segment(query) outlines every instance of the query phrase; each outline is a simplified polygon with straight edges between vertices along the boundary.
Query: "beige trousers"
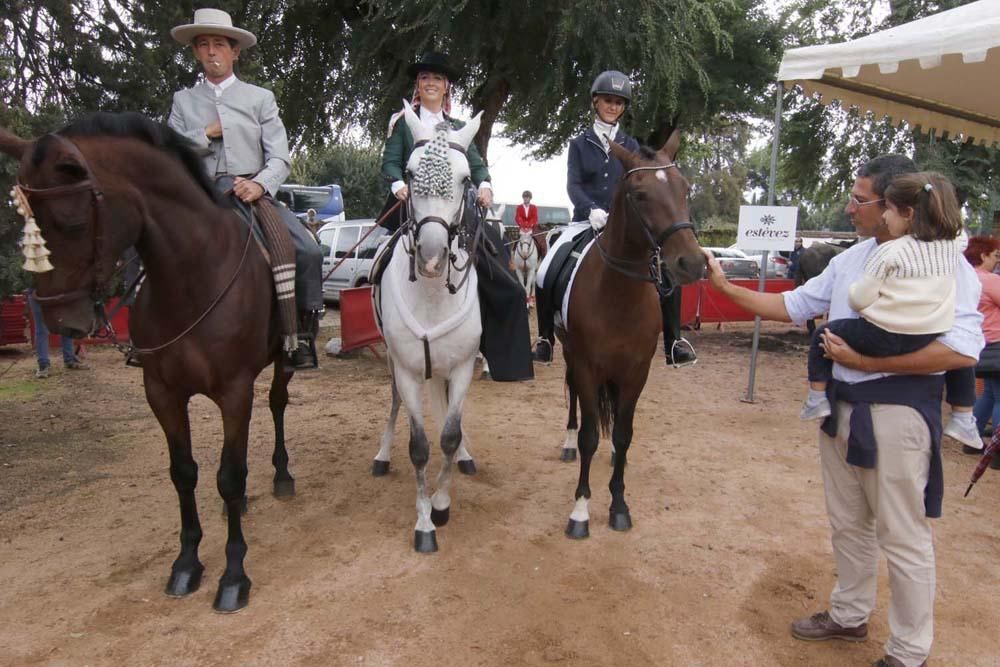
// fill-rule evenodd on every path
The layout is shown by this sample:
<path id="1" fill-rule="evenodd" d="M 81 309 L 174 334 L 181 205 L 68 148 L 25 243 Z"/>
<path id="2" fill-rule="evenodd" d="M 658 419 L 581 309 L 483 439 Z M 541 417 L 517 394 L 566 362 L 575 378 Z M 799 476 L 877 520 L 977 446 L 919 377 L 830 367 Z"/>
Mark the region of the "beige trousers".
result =
<path id="1" fill-rule="evenodd" d="M 884 651 L 910 667 L 918 667 L 929 655 L 933 637 L 933 609 L 936 581 L 932 529 L 925 515 L 924 491 L 928 477 L 930 454 L 930 434 L 925 422 L 916 410 L 903 406 L 874 404 L 871 409 L 878 453 L 876 469 L 865 469 L 847 464 L 846 459 L 852 404 L 840 402 L 838 406 L 838 427 L 836 439 L 820 431 L 819 444 L 828 513 L 832 529 L 832 542 L 838 577 L 831 596 L 830 616 L 835 622 L 848 628 L 867 622 L 876 602 L 879 549 L 887 557 L 891 598 L 889 613 L 890 636 Z"/>

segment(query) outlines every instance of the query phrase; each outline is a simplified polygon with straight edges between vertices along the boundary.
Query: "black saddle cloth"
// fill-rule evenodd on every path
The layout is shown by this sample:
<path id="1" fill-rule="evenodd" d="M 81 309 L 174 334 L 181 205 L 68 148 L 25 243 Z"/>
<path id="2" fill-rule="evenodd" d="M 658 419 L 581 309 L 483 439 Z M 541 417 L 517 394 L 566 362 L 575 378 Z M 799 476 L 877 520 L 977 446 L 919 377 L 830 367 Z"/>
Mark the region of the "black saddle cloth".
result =
<path id="1" fill-rule="evenodd" d="M 553 256 L 547 269 L 543 286 L 544 293 L 551 303 L 553 314 L 559 313 L 574 270 L 585 247 L 595 236 L 593 229 L 588 229 L 578 234 L 575 238 L 559 247 Z"/>

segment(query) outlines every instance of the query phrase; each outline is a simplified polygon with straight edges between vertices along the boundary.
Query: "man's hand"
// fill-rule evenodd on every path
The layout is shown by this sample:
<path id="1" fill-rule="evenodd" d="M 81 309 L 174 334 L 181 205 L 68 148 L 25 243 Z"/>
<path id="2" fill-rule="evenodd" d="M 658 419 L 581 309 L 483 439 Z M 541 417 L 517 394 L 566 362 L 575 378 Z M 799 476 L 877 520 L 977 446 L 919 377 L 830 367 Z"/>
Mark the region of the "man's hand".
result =
<path id="1" fill-rule="evenodd" d="M 848 345 L 842 338 L 828 330 L 824 330 L 821 334 L 820 346 L 826 351 L 824 356 L 845 367 L 857 370 L 865 370 L 864 365 L 864 357 Z"/>
<path id="2" fill-rule="evenodd" d="M 712 252 L 703 248 L 702 251 L 706 257 L 707 271 L 707 277 L 712 287 L 723 293 L 729 283 L 718 261 L 712 253 Z"/>
<path id="3" fill-rule="evenodd" d="M 478 199 L 479 204 L 484 208 L 491 208 L 493 201 L 493 194 L 491 189 L 487 188 L 482 188 L 484 189 L 479 190 Z"/>
<path id="4" fill-rule="evenodd" d="M 255 201 L 264 195 L 265 191 L 262 185 L 254 181 L 240 177 L 236 177 L 233 190 L 238 198 L 247 203 Z"/>
<path id="5" fill-rule="evenodd" d="M 205 135 L 210 139 L 215 139 L 223 137 L 223 133 L 220 121 L 216 120 L 205 128 Z"/>
<path id="6" fill-rule="evenodd" d="M 405 201 L 408 197 L 408 186 L 404 185 L 395 192 L 395 197 L 401 201 Z"/>

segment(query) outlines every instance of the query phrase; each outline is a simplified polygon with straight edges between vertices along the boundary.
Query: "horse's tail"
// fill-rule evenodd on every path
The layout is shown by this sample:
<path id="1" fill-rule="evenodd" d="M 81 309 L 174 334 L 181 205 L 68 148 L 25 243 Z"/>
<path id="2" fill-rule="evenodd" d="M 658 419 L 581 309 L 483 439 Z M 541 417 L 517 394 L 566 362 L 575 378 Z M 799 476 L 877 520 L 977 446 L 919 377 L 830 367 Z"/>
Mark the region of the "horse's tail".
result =
<path id="1" fill-rule="evenodd" d="M 618 394 L 618 390 L 617 386 L 609 382 L 605 382 L 598 387 L 598 415 L 602 434 L 607 438 L 610 434 L 614 416 L 617 412 Z"/>

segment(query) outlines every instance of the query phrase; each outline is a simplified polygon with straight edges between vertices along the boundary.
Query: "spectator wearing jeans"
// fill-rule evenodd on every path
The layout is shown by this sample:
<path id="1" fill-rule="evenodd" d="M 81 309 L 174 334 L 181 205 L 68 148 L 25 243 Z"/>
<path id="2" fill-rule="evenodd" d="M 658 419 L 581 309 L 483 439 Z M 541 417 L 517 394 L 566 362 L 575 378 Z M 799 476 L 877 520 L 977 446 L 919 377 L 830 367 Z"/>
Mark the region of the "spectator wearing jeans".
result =
<path id="1" fill-rule="evenodd" d="M 49 354 L 49 332 L 44 321 L 40 306 L 34 297 L 34 290 L 28 290 L 27 295 L 34 323 L 36 352 L 38 368 L 35 373 L 36 378 L 43 379 L 48 377 L 50 365 Z M 76 370 L 81 370 L 89 368 L 75 354 L 72 339 L 66 336 L 61 336 L 61 346 L 64 365 L 67 369 Z"/>

